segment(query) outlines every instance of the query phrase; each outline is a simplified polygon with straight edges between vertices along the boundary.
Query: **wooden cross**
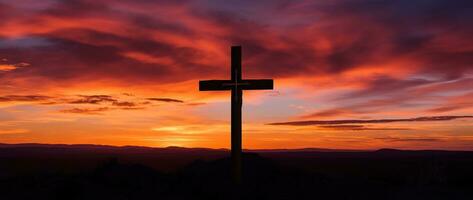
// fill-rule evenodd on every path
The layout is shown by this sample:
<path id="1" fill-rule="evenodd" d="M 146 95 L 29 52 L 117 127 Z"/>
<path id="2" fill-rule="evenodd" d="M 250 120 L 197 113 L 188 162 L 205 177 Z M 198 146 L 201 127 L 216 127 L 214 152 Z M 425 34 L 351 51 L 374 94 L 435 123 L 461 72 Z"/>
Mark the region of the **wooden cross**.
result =
<path id="1" fill-rule="evenodd" d="M 231 46 L 231 80 L 205 80 L 199 82 L 199 91 L 212 91 L 231 90 L 231 147 L 232 169 L 234 181 L 238 184 L 241 180 L 241 165 L 242 143 L 242 110 L 241 112 L 242 104 L 242 90 L 258 90 L 273 89 L 273 79 L 242 79 L 241 66 L 241 46 Z"/>

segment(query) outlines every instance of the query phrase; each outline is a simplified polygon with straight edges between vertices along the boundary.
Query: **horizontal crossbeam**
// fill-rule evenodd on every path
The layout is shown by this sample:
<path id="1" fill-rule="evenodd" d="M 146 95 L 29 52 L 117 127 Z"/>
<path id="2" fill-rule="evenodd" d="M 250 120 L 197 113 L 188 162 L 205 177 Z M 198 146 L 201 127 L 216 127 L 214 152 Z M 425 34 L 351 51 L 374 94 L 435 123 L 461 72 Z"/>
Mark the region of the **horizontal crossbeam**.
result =
<path id="1" fill-rule="evenodd" d="M 199 81 L 199 91 L 215 91 L 226 90 L 230 90 L 234 87 L 228 84 L 235 83 L 230 80 L 202 80 L 204 81 Z"/>
<path id="2" fill-rule="evenodd" d="M 240 82 L 239 83 L 243 85 L 239 85 L 238 88 L 240 88 L 244 90 L 272 90 L 273 88 L 273 80 L 271 79 L 245 79 L 247 80 L 243 80 Z"/>
<path id="3" fill-rule="evenodd" d="M 208 80 L 200 81 L 199 84 L 199 90 L 202 91 L 215 91 L 230 90 L 238 88 L 238 89 L 245 90 L 268 90 L 273 89 L 273 80 L 271 79 L 247 79 L 245 80 L 241 80 L 237 82 L 230 80 Z"/>

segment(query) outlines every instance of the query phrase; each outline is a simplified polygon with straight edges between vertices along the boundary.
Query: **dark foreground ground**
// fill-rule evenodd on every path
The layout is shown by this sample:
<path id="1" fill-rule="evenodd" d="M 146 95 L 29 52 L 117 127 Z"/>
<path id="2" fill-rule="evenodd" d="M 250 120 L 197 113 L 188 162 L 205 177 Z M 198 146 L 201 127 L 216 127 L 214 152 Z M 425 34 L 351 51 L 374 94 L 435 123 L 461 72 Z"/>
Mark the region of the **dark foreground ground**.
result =
<path id="1" fill-rule="evenodd" d="M 243 184 L 239 186 L 233 185 L 230 180 L 230 160 L 226 157 L 229 153 L 224 150 L 169 148 L 115 147 L 83 145 L 33 145 L 0 145 L 0 200 L 21 199 L 111 199 L 117 200 L 126 199 L 285 199 L 466 199 L 473 200 L 473 152 L 380 150 L 371 152 L 352 152 L 316 150 L 310 149 L 302 151 L 274 151 L 254 152 L 245 154 L 243 162 L 244 166 Z"/>

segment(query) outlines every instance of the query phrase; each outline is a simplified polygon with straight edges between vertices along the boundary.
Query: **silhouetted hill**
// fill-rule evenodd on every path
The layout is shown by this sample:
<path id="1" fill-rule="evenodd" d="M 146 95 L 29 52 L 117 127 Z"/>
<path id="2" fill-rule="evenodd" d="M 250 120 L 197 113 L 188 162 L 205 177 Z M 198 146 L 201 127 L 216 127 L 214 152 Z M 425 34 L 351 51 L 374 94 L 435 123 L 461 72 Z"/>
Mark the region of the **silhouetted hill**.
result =
<path id="1" fill-rule="evenodd" d="M 25 172 L 30 172 L 36 170 L 69 171 L 90 169 L 96 166 L 105 160 L 113 158 L 119 158 L 122 163 L 140 163 L 158 170 L 167 171 L 172 171 L 189 163 L 197 159 L 213 159 L 223 157 L 227 155 L 227 150 L 221 149 L 191 148 L 172 147 L 162 148 L 155 148 L 132 146 L 126 146 L 122 147 L 99 145 L 78 145 L 48 144 L 0 144 L 0 177 L 8 174 L 3 173 L 8 166 L 13 166 L 16 173 Z M 1 164 L 8 159 L 8 165 Z"/>
<path id="2" fill-rule="evenodd" d="M 342 149 L 336 149 L 318 148 L 301 148 L 299 149 L 255 149 L 257 150 L 250 149 L 244 150 L 247 152 L 263 153 L 268 152 L 365 152 L 369 150 L 360 150 Z"/>
<path id="3" fill-rule="evenodd" d="M 334 199 L 472 199 L 473 195 L 473 152 L 449 151 L 409 151 L 389 149 L 374 151 L 334 151 L 294 150 L 288 151 L 274 150 L 247 153 L 243 154 L 243 184 L 239 186 L 233 185 L 230 177 L 231 161 L 226 150 L 174 148 L 118 147 L 94 145 L 57 145 L 23 144 L 21 145 L 0 145 L 0 199 L 163 199 Z"/>

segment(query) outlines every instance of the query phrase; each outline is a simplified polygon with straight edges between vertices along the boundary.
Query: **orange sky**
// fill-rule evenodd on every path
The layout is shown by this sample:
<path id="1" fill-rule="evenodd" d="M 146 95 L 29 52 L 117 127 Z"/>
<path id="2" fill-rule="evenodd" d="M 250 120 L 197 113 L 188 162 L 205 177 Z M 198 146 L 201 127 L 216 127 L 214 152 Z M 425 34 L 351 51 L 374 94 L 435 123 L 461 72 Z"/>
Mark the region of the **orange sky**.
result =
<path id="1" fill-rule="evenodd" d="M 15 0 L 11 1 L 0 1 L 0 60 L 0 143 L 87 143 L 92 144 L 229 148 L 230 92 L 198 92 L 198 81 L 205 79 L 229 79 L 229 54 L 231 45 L 243 45 L 243 77 L 248 78 L 274 78 L 276 90 L 244 92 L 243 121 L 243 148 L 299 148 L 308 147 L 354 149 L 398 148 L 405 149 L 454 149 L 473 150 L 473 42 L 471 38 L 473 15 L 467 8 L 470 2 L 425 1 L 415 2 L 405 0 L 374 3 L 368 0 L 296 1 L 273 0 L 269 1 L 166 0 L 150 1 L 115 0 L 95 1 L 90 0 L 56 1 Z"/>

